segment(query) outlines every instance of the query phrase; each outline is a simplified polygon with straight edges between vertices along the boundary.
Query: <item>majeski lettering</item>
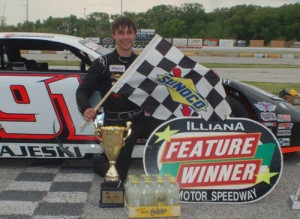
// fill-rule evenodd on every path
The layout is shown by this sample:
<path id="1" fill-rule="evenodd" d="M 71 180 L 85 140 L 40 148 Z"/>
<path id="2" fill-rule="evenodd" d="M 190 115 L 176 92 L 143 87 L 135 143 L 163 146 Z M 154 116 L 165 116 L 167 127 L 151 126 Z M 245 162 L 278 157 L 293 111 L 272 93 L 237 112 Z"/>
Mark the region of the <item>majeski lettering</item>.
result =
<path id="1" fill-rule="evenodd" d="M 25 158 L 66 158 L 70 157 L 70 156 L 63 152 L 59 146 L 55 146 L 47 145 L 49 146 L 33 145 L 21 145 L 17 147 L 12 147 L 8 145 L 4 145 L 0 146 L 0 157 L 10 157 L 14 158 L 18 157 Z M 73 146 L 68 146 L 67 149 L 74 153 L 76 158 L 82 158 L 83 156 L 81 152 L 79 147 Z"/>

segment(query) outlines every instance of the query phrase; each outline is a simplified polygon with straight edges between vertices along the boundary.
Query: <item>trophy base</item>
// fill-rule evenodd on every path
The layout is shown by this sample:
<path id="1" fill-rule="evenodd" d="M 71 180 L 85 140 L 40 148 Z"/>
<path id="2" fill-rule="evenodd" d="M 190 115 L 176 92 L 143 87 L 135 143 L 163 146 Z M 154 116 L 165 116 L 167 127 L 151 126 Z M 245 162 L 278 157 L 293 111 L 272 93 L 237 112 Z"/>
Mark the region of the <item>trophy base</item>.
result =
<path id="1" fill-rule="evenodd" d="M 99 207 L 102 208 L 117 208 L 124 207 L 124 197 L 125 191 L 123 183 L 120 180 L 115 182 L 107 181 L 106 181 L 100 184 L 100 194 Z"/>

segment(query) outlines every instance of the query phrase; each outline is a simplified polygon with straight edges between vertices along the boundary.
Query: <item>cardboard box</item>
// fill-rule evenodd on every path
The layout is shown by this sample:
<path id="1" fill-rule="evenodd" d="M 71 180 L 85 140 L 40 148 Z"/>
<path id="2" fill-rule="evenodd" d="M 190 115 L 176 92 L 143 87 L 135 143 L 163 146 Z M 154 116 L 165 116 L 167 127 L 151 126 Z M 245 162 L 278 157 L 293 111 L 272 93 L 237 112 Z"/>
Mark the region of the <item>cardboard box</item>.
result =
<path id="1" fill-rule="evenodd" d="M 270 47 L 271 45 L 271 47 L 284 48 L 285 46 L 285 41 L 277 40 L 272 40 L 271 43 Z"/>
<path id="2" fill-rule="evenodd" d="M 250 47 L 264 47 L 264 40 L 250 40 Z"/>
<path id="3" fill-rule="evenodd" d="M 150 206 L 132 207 L 128 206 L 125 201 L 126 210 L 128 215 L 128 218 L 154 218 L 173 217 L 180 217 L 181 215 L 181 209 L 180 205 L 168 206 Z"/>
<path id="4" fill-rule="evenodd" d="M 294 105 L 300 105 L 300 96 L 296 96 L 286 95 L 284 96 L 284 100 L 285 100 L 290 103 Z"/>

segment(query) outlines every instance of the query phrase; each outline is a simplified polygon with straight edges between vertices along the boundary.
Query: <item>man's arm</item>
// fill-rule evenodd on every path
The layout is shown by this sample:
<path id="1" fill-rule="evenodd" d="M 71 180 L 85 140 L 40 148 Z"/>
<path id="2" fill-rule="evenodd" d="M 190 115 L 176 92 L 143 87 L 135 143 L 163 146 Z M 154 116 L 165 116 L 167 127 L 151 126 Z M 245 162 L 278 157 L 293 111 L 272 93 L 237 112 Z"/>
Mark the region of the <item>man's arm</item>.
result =
<path id="1" fill-rule="evenodd" d="M 91 107 L 89 100 L 94 91 L 96 90 L 102 78 L 101 78 L 103 74 L 101 74 L 105 69 L 105 63 L 99 61 L 99 59 L 96 59 L 92 64 L 82 82 L 76 91 L 76 99 L 78 108 L 80 112 L 84 115 L 85 111 Z"/>

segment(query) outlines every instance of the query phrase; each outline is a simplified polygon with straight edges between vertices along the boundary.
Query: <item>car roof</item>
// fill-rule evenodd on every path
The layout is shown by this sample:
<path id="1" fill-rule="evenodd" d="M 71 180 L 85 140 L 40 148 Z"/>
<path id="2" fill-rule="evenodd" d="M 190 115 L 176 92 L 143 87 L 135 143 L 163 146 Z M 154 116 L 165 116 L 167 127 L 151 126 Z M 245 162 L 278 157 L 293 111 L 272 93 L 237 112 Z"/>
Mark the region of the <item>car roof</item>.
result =
<path id="1" fill-rule="evenodd" d="M 16 42 L 21 40 L 22 41 L 32 42 L 37 41 L 41 41 L 57 43 L 62 43 L 81 50 L 92 56 L 96 58 L 100 56 L 100 54 L 102 55 L 106 54 L 110 52 L 111 51 L 93 42 L 86 39 L 74 36 L 59 34 L 48 33 L 20 32 L 1 32 L 0 35 L 0 42 L 3 40 L 11 41 L 15 41 Z M 22 46 L 23 49 L 26 49 L 26 44 L 25 42 Z M 44 43 L 45 47 L 48 45 Z M 28 47 L 30 46 L 27 43 Z M 99 51 L 100 49 L 100 53 L 99 55 Z M 96 51 L 97 49 L 98 53 Z M 82 43 L 85 42 L 84 44 Z"/>

